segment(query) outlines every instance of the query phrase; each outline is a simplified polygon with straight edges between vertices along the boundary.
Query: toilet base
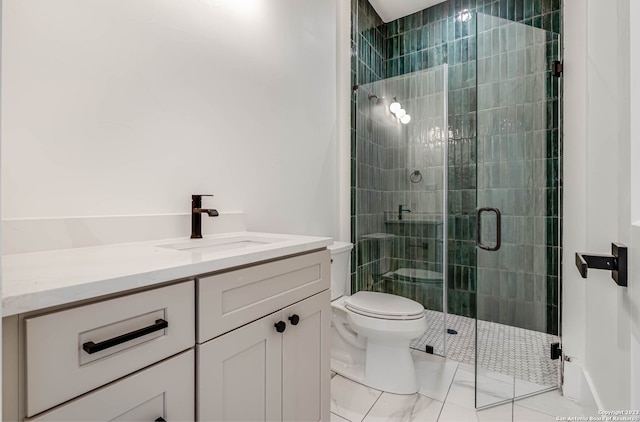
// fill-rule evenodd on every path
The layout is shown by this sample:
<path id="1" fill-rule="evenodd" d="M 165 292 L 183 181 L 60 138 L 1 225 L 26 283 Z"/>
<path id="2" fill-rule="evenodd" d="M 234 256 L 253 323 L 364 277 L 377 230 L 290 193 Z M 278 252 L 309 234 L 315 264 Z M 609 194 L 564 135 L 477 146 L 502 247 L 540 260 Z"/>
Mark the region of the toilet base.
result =
<path id="1" fill-rule="evenodd" d="M 420 389 L 409 344 L 405 344 L 406 348 L 387 347 L 369 342 L 367 346 L 367 368 L 379 368 L 373 371 L 367 371 L 364 365 L 358 363 L 346 362 L 335 358 L 331 358 L 331 370 L 349 379 L 375 389 L 386 392 L 397 394 L 416 394 Z M 368 353 L 371 346 L 373 353 Z"/>
<path id="2" fill-rule="evenodd" d="M 419 385 L 413 361 L 409 342 L 379 343 L 368 338 L 367 347 L 364 383 L 373 388 L 396 394 L 415 394 L 419 389 Z"/>

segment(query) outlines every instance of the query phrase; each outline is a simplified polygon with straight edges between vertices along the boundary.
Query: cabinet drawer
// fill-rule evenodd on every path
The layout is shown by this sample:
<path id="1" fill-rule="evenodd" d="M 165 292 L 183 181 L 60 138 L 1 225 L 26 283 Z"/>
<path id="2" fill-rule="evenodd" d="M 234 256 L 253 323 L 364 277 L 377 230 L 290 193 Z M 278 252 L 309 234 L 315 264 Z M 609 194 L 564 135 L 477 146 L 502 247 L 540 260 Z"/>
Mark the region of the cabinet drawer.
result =
<path id="1" fill-rule="evenodd" d="M 202 343 L 212 338 L 236 328 L 328 288 L 330 284 L 330 255 L 328 250 L 316 252 L 203 278 L 198 280 L 198 342 Z"/>
<path id="2" fill-rule="evenodd" d="M 189 281 L 177 284 L 49 314 L 25 319 L 26 341 L 26 406 L 27 416 L 32 416 L 59 404 L 189 348 L 194 345 L 195 324 L 194 320 L 195 306 L 194 281 Z"/>
<path id="3" fill-rule="evenodd" d="M 160 418 L 170 421 L 194 421 L 194 353 L 193 349 L 113 383 L 33 418 L 27 421 L 89 421 L 93 420 L 126 421 L 154 421 Z"/>

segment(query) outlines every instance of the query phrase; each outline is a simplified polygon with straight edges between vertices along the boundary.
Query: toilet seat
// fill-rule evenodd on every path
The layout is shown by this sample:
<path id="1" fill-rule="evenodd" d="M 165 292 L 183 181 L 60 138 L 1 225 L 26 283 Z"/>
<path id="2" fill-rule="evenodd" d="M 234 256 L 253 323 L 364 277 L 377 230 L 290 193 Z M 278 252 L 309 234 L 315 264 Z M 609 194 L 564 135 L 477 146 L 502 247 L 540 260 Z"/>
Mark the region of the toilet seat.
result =
<path id="1" fill-rule="evenodd" d="M 346 309 L 360 315 L 374 318 L 390 320 L 416 320 L 424 317 L 424 307 L 420 304 L 407 298 L 391 294 L 365 291 L 359 291 L 345 300 L 344 305 Z"/>

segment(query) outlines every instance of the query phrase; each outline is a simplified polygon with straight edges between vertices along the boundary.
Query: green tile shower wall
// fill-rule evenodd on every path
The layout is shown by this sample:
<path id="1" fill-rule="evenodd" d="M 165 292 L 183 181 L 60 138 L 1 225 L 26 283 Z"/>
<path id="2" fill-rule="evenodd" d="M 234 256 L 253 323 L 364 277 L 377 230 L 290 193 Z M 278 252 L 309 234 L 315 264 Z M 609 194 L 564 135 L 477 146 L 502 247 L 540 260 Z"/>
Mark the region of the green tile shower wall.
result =
<path id="1" fill-rule="evenodd" d="M 447 62 L 449 67 L 448 114 L 450 132 L 448 162 L 448 281 L 448 311 L 467 316 L 476 316 L 477 286 L 475 238 L 476 178 L 476 55 L 476 12 L 504 18 L 558 33 L 561 28 L 561 0 L 451 0 L 400 19 L 384 24 L 367 0 L 351 0 L 352 34 L 352 82 L 354 86 L 437 66 Z M 558 137 L 557 102 L 549 110 L 548 119 L 552 129 L 547 147 L 549 185 L 547 207 L 547 244 L 549 260 L 546 275 L 536 275 L 546 280 L 548 333 L 557 333 L 558 307 L 556 301 L 559 269 L 557 258 L 560 245 L 559 221 L 561 217 L 558 204 L 559 184 L 560 141 Z M 363 188 L 358 184 L 371 173 L 358 171 L 362 164 L 372 167 L 357 149 L 358 140 L 356 103 L 358 94 L 354 92 L 352 99 L 352 239 L 354 245 L 358 235 L 380 223 L 370 208 L 361 215 L 362 200 L 376 200 L 375 187 Z M 352 256 L 352 288 L 357 290 L 371 285 L 375 280 L 380 262 L 364 260 L 357 245 Z M 560 94 L 551 87 L 550 91 L 556 98 Z M 370 257 L 365 251 L 364 258 Z"/>

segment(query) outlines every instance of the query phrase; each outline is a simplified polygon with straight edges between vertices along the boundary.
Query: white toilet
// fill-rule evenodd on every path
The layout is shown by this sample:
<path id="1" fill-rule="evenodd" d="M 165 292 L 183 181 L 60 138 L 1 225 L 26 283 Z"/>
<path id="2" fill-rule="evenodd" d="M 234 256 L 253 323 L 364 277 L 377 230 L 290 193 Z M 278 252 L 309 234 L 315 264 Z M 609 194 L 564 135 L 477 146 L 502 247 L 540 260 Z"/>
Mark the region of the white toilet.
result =
<path id="1" fill-rule="evenodd" d="M 383 293 L 360 291 L 349 297 L 350 283 L 350 252 L 353 244 L 335 241 L 329 248 L 332 257 L 331 276 L 332 323 L 331 332 L 331 367 L 333 371 L 353 380 L 376 389 L 397 394 L 415 394 L 419 387 L 409 345 L 411 340 L 423 334 L 427 327 L 423 305 L 400 296 Z"/>

